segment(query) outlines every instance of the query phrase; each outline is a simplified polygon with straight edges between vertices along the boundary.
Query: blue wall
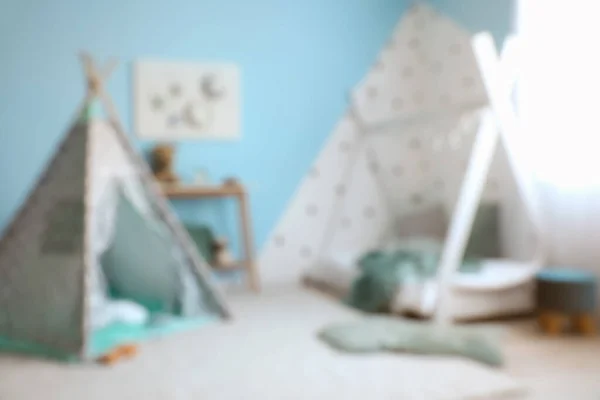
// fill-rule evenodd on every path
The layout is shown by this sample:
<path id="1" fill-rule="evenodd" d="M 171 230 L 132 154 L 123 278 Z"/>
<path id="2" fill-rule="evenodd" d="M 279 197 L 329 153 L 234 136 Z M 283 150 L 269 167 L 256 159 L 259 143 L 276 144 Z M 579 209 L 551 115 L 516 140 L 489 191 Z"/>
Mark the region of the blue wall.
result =
<path id="1" fill-rule="evenodd" d="M 300 180 L 346 107 L 346 94 L 365 73 L 391 32 L 396 22 L 410 2 L 406 0 L 306 0 L 299 2 L 268 0 L 180 0 L 162 1 L 0 0 L 0 154 L 0 180 L 3 189 L 0 198 L 0 228 L 4 227 L 22 201 L 68 124 L 84 90 L 80 65 L 75 55 L 78 50 L 87 49 L 100 59 L 114 55 L 123 62 L 107 86 L 131 132 L 130 63 L 139 57 L 157 57 L 187 60 L 223 60 L 238 63 L 243 70 L 243 138 L 237 143 L 187 142 L 179 144 L 177 170 L 185 178 L 190 178 L 201 168 L 207 168 L 215 179 L 237 175 L 250 189 L 257 247 L 262 245 Z M 508 27 L 497 22 L 498 10 L 491 12 L 476 0 L 456 2 L 439 0 L 434 3 L 475 29 L 484 24 L 478 16 L 482 16 L 500 37 Z M 178 211 L 187 219 L 210 214 L 215 223 L 228 227 L 222 234 L 233 235 L 234 217 L 228 210 L 232 204 L 208 203 L 201 207 L 195 204 L 177 204 Z M 510 2 L 497 0 L 500 11 Z"/>

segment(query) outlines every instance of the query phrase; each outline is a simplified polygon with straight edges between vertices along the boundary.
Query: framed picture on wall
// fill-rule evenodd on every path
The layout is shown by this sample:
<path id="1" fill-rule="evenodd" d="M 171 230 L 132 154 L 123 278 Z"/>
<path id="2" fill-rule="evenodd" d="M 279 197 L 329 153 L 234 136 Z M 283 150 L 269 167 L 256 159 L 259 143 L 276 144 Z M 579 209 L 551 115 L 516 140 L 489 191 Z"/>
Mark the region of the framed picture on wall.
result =
<path id="1" fill-rule="evenodd" d="M 133 90 L 134 94 L 134 117 L 135 131 L 140 138 L 151 140 L 216 139 L 231 140 L 239 139 L 241 133 L 241 89 L 239 68 L 235 64 L 217 63 L 197 63 L 149 60 L 140 60 L 134 64 Z"/>

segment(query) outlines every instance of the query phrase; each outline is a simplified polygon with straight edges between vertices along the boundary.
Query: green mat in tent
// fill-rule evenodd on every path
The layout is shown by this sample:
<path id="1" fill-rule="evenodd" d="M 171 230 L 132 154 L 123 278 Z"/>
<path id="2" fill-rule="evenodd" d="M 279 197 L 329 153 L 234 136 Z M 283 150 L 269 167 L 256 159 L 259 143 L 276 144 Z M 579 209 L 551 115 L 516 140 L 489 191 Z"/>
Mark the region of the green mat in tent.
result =
<path id="1" fill-rule="evenodd" d="M 156 338 L 200 327 L 218 319 L 212 316 L 206 316 L 195 318 L 188 318 L 176 317 L 171 315 L 165 316 L 163 322 L 161 322 L 161 315 L 152 317 L 150 324 L 142 325 L 114 324 L 93 333 L 89 351 L 89 357 L 94 358 L 106 353 L 111 349 L 118 345 L 125 343 L 137 343 Z"/>
<path id="2" fill-rule="evenodd" d="M 155 315 L 150 323 L 143 325 L 124 324 L 122 323 L 109 325 L 92 333 L 91 338 L 85 357 L 90 359 L 94 359 L 125 343 L 138 343 L 172 334 L 197 328 L 217 320 L 219 318 L 212 316 L 204 316 L 196 318 L 186 318 L 173 316 Z M 15 341 L 0 337 L 0 351 L 11 353 L 21 353 L 58 360 L 75 362 L 80 361 L 80 356 L 73 354 L 69 354 L 44 346 L 32 343 Z"/>

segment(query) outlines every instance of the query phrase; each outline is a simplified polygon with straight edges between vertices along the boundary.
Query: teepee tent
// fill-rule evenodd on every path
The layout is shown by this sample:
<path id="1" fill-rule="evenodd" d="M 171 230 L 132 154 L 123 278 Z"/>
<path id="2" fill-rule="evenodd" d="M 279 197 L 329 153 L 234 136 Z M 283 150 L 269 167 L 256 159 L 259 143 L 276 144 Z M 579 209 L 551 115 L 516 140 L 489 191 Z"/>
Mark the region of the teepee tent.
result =
<path id="1" fill-rule="evenodd" d="M 497 61 L 493 40 L 486 33 L 483 48 L 492 51 L 481 58 L 475 51 L 475 39 L 469 32 L 430 6 L 421 3 L 412 7 L 401 19 L 372 69 L 351 93 L 349 107 L 296 193 L 263 253 L 261 264 L 283 279 L 297 278 L 307 270 L 314 271 L 324 280 L 340 279 L 332 267 L 355 271 L 357 258 L 369 250 L 388 247 L 399 238 L 421 236 L 434 237 L 442 242 L 442 264 L 449 264 L 449 274 L 453 274 L 467 247 L 476 248 L 487 258 L 499 260 L 510 254 L 524 263 L 497 263 L 502 276 L 489 277 L 485 291 L 473 286 L 469 279 L 460 282 L 463 296 L 454 296 L 454 303 L 459 304 L 465 317 L 487 316 L 508 309 L 494 301 L 485 301 L 490 292 L 496 300 L 508 289 L 518 289 L 508 307 L 520 311 L 532 307 L 531 276 L 541 263 L 539 219 L 532 204 L 534 198 L 523 176 L 527 169 L 516 155 L 514 139 L 497 142 L 498 125 L 505 131 L 515 131 L 513 126 L 506 127 L 507 104 L 493 100 L 499 83 L 490 83 L 490 65 Z M 402 299 L 409 310 L 430 315 L 436 307 L 437 282 L 427 282 L 412 299 Z M 510 108 L 508 85 L 503 79 L 500 90 Z M 472 179 L 473 169 L 485 175 Z"/>
<path id="2" fill-rule="evenodd" d="M 111 100 L 103 89 L 102 80 L 107 78 L 114 64 L 99 72 L 88 55 L 82 55 L 88 86 L 87 95 L 73 123 L 23 205 L 5 231 L 0 244 L 0 348 L 69 358 L 92 359 L 120 345 L 229 317 L 225 303 L 210 281 L 208 270 L 153 179 L 145 162 L 136 152 L 123 130 Z M 98 119 L 90 114 L 95 105 L 103 105 L 108 119 Z"/>

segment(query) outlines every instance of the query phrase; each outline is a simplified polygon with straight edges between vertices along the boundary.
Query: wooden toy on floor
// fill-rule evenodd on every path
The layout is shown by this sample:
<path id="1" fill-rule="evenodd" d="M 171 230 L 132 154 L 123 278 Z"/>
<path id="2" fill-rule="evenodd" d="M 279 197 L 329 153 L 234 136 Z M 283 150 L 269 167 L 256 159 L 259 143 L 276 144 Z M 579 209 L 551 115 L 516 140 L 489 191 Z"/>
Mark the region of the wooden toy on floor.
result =
<path id="1" fill-rule="evenodd" d="M 134 356 L 138 353 L 138 345 L 129 344 L 120 346 L 114 349 L 108 353 L 102 356 L 98 360 L 98 362 L 104 365 L 112 365 L 121 360 L 126 358 L 130 358 Z"/>
<path id="2" fill-rule="evenodd" d="M 594 336 L 597 331 L 597 321 L 595 316 L 597 313 L 596 278 L 593 274 L 583 271 L 572 269 L 561 269 L 551 268 L 540 272 L 537 276 L 537 293 L 538 321 L 542 331 L 550 335 L 559 335 L 565 332 L 568 327 L 585 336 Z"/>

